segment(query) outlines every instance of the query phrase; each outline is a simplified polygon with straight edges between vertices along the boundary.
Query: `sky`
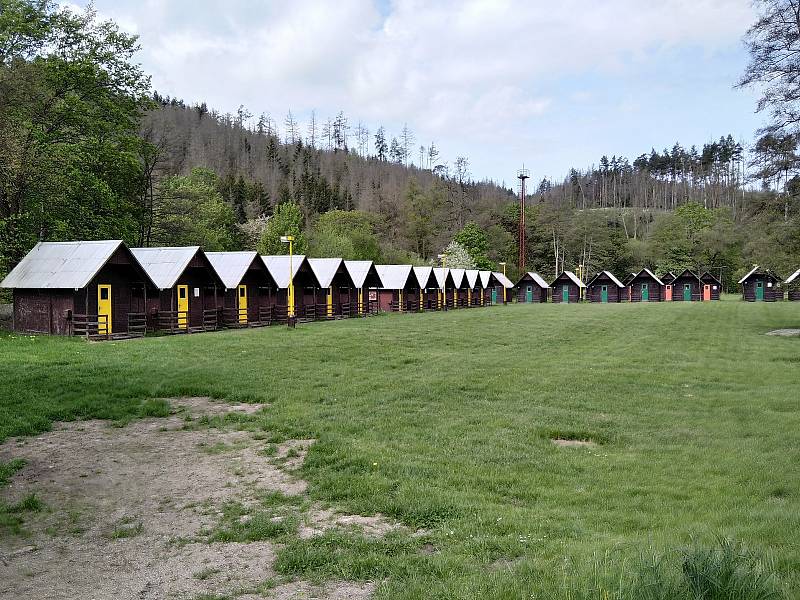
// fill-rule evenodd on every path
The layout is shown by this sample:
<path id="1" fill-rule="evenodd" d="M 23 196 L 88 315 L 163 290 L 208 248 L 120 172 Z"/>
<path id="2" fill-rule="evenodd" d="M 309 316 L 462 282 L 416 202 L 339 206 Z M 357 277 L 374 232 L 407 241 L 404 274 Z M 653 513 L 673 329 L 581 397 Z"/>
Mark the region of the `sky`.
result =
<path id="1" fill-rule="evenodd" d="M 699 145 L 729 134 L 748 145 L 765 117 L 755 113 L 756 91 L 732 89 L 748 60 L 741 37 L 756 18 L 750 0 L 558 0 L 261 0 L 95 0 L 100 17 L 114 19 L 123 29 L 141 36 L 138 59 L 160 93 L 232 113 L 242 104 L 253 114 L 269 113 L 281 126 L 289 109 L 302 124 L 313 110 L 321 121 L 343 110 L 353 126 L 361 119 L 373 135 L 379 125 L 397 137 L 406 122 L 415 136 L 415 147 L 435 143 L 450 166 L 460 154 L 469 158 L 472 176 L 510 183 L 523 163 L 535 182 L 545 176 L 560 180 L 571 167 L 584 168 L 597 163 L 603 154 L 633 158 L 653 148 Z M 86 6 L 82 0 L 67 5 Z"/>

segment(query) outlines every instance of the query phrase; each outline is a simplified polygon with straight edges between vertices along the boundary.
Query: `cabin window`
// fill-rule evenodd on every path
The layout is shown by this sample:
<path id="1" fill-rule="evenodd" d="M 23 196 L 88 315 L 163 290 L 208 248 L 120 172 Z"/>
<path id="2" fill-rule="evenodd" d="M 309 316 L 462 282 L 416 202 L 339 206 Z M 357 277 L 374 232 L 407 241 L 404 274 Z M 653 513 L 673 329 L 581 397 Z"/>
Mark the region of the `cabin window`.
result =
<path id="1" fill-rule="evenodd" d="M 246 288 L 242 287 L 240 288 L 239 289 L 239 296 L 243 298 L 246 294 Z"/>
<path id="2" fill-rule="evenodd" d="M 773 286 L 772 282 L 768 282 L 767 285 L 767 287 L 772 288 L 770 287 L 774 287 Z"/>
<path id="3" fill-rule="evenodd" d="M 106 287 L 101 287 L 100 292 L 100 299 L 103 300 L 108 300 L 108 295 L 109 289 Z"/>
<path id="4" fill-rule="evenodd" d="M 194 293 L 194 297 L 196 298 L 200 297 L 200 288 L 197 288 L 197 287 L 193 289 Z"/>
<path id="5" fill-rule="evenodd" d="M 714 286 L 713 284 L 712 289 L 716 291 L 717 290 L 717 286 L 715 284 Z"/>
<path id="6" fill-rule="evenodd" d="M 180 287 L 178 288 L 179 298 L 181 299 L 185 299 L 186 297 L 186 288 L 182 287 Z"/>

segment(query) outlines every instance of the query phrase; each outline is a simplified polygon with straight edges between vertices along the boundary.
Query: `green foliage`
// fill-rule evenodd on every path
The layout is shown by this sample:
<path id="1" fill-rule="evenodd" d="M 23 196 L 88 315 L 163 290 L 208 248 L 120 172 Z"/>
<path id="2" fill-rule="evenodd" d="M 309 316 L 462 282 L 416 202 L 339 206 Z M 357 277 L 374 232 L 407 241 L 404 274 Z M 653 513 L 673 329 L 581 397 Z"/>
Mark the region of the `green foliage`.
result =
<path id="1" fill-rule="evenodd" d="M 317 257 L 339 257 L 350 260 L 380 260 L 380 245 L 375 230 L 375 226 L 378 220 L 376 216 L 366 212 L 354 211 L 332 210 L 319 216 L 309 243 L 309 255 Z"/>
<path id="2" fill-rule="evenodd" d="M 410 178 L 404 196 L 405 235 L 414 251 L 422 258 L 429 258 L 432 252 L 434 238 L 441 230 L 443 225 L 441 212 L 444 206 L 443 191 L 439 185 L 434 185 L 430 190 L 423 190 L 415 178 Z"/>
<path id="3" fill-rule="evenodd" d="M 224 202 L 217 188 L 217 177 L 212 171 L 202 168 L 193 168 L 189 176 L 176 176 L 168 178 L 163 182 L 155 212 L 156 216 L 153 226 L 150 241 L 151 245 L 177 246 L 200 245 L 207 251 L 237 250 L 241 245 L 241 239 L 234 210 L 230 205 Z"/>
<path id="4" fill-rule="evenodd" d="M 281 255 L 290 253 L 288 244 L 281 243 L 280 238 L 287 235 L 294 236 L 293 253 L 298 254 L 306 254 L 308 247 L 307 242 L 302 232 L 303 216 L 300 206 L 292 202 L 286 202 L 277 206 L 273 215 L 269 220 L 258 244 L 258 252 L 263 255 Z"/>
<path id="5" fill-rule="evenodd" d="M 462 245 L 455 241 L 452 241 L 445 249 L 443 253 L 446 257 L 446 263 L 447 268 L 475 269 L 476 267 L 475 262 L 467 250 Z"/>
<path id="6" fill-rule="evenodd" d="M 476 268 L 484 270 L 494 270 L 494 265 L 489 259 L 487 254 L 488 250 L 488 241 L 486 233 L 474 222 L 468 222 L 454 237 L 454 241 L 461 245 L 468 253 L 472 259 Z"/>

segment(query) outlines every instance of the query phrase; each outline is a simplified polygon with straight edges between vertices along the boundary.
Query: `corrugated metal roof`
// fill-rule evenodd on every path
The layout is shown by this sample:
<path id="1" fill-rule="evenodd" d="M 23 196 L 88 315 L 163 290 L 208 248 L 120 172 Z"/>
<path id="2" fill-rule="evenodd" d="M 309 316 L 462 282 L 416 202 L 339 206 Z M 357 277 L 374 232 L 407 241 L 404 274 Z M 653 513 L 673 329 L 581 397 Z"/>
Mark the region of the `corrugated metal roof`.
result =
<path id="1" fill-rule="evenodd" d="M 363 288 L 365 281 L 373 262 L 368 260 L 361 261 L 357 260 L 344 260 L 344 264 L 356 288 Z"/>
<path id="2" fill-rule="evenodd" d="M 272 255 L 266 256 L 262 255 L 261 257 L 279 289 L 284 289 L 288 288 L 290 280 L 294 279 L 302 264 L 306 259 L 305 255 L 293 255 L 291 258 L 291 268 L 292 272 L 290 276 L 290 257 L 287 255 Z"/>
<path id="3" fill-rule="evenodd" d="M 239 285 L 253 261 L 257 256 L 257 252 L 253 251 L 243 251 L 239 252 L 205 252 L 207 258 L 227 289 L 234 289 Z"/>
<path id="4" fill-rule="evenodd" d="M 341 258 L 309 258 L 308 261 L 319 283 L 321 288 L 327 288 L 331 286 L 334 277 L 343 261 Z"/>
<path id="5" fill-rule="evenodd" d="M 55 289 L 80 289 L 86 287 L 119 247 L 124 243 L 120 240 L 103 241 L 39 242 L 6 277 L 0 284 L 2 288 Z"/>
<path id="6" fill-rule="evenodd" d="M 131 248 L 131 251 L 158 289 L 168 289 L 173 287 L 180 276 L 185 270 L 192 259 L 200 250 L 200 246 L 191 246 L 187 247 L 165 247 L 143 248 Z"/>
<path id="7" fill-rule="evenodd" d="M 509 289 L 514 287 L 513 283 L 501 272 L 492 272 L 495 277 L 501 284 L 504 288 Z"/>
<path id="8" fill-rule="evenodd" d="M 551 286 L 537 273 L 535 272 L 527 272 L 526 275 L 533 279 L 534 282 L 542 288 L 547 289 Z"/>
<path id="9" fill-rule="evenodd" d="M 463 284 L 465 275 L 465 269 L 450 269 L 450 273 L 453 279 L 455 288 L 461 288 Z"/>
<path id="10" fill-rule="evenodd" d="M 465 271 L 465 276 L 467 280 L 468 286 L 470 289 L 474 289 L 476 287 L 477 281 L 479 274 L 479 270 L 469 269 Z"/>
<path id="11" fill-rule="evenodd" d="M 570 280 L 581 288 L 585 288 L 585 285 L 573 272 L 569 271 L 563 271 L 561 275 L 558 276 L 554 282 L 563 275 L 566 275 Z"/>
<path id="12" fill-rule="evenodd" d="M 487 270 L 479 271 L 479 275 L 481 287 L 485 289 L 489 287 L 491 275 L 491 272 Z"/>
<path id="13" fill-rule="evenodd" d="M 793 282 L 799 277 L 800 277 L 800 269 L 796 271 L 785 280 L 785 284 L 789 284 Z"/>
<path id="14" fill-rule="evenodd" d="M 432 272 L 432 267 L 426 266 L 414 266 L 413 269 L 416 278 L 420 288 L 426 288 Z"/>
<path id="15" fill-rule="evenodd" d="M 384 289 L 402 289 L 406 287 L 409 278 L 412 270 L 412 265 L 375 265 Z"/>
<path id="16" fill-rule="evenodd" d="M 746 274 L 743 278 L 739 280 L 738 284 L 743 284 L 749 277 L 759 269 L 759 265 L 755 265 L 753 269 Z"/>
<path id="17" fill-rule="evenodd" d="M 435 267 L 432 269 L 436 279 L 438 288 L 444 288 L 446 284 L 446 280 L 449 273 L 449 269 L 440 267 Z"/>

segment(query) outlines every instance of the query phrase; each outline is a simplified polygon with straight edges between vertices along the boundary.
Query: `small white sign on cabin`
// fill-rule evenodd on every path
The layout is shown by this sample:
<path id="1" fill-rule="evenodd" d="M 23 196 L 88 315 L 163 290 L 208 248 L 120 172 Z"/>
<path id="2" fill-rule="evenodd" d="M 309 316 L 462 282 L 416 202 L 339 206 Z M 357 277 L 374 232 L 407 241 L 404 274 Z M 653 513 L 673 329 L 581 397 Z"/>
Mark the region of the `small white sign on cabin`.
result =
<path id="1" fill-rule="evenodd" d="M 193 287 L 193 294 L 195 298 L 198 298 L 200 295 L 200 288 L 195 287 L 194 289 Z"/>

